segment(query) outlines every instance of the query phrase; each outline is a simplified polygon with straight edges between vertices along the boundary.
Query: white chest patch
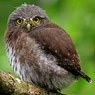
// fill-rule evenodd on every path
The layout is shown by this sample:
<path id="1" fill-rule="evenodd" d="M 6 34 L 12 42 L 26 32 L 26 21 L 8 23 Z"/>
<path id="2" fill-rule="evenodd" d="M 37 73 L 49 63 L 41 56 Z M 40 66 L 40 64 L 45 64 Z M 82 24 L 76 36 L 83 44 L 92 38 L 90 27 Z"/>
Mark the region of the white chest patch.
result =
<path id="1" fill-rule="evenodd" d="M 14 48 L 10 47 L 12 46 L 7 45 L 7 56 L 9 57 L 9 61 L 11 66 L 16 74 L 20 76 L 20 69 L 19 56 L 16 58 L 15 57 L 15 53 Z"/>

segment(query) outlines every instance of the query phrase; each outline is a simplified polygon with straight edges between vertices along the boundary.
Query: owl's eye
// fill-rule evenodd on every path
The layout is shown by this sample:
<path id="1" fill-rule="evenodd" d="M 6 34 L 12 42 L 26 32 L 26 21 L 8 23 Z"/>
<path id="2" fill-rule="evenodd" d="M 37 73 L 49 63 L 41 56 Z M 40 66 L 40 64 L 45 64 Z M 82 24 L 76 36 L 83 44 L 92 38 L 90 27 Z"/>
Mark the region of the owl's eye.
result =
<path id="1" fill-rule="evenodd" d="M 32 20 L 36 23 L 39 23 L 39 19 L 40 18 L 36 17 Z"/>
<path id="2" fill-rule="evenodd" d="M 23 20 L 19 18 L 18 20 L 17 18 L 17 24 L 22 24 Z"/>

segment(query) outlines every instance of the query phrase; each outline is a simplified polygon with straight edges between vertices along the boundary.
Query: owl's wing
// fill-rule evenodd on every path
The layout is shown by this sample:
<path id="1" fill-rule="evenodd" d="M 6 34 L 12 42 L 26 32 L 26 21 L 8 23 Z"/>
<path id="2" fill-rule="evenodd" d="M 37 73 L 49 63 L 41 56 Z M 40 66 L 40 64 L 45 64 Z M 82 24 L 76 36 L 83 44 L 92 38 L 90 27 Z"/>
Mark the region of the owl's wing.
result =
<path id="1" fill-rule="evenodd" d="M 36 30 L 29 33 L 30 36 L 36 39 L 36 41 L 38 41 L 41 45 L 42 49 L 45 50 L 45 51 L 47 54 L 51 54 L 57 58 L 59 62 L 58 61 L 58 65 L 72 73 L 77 76 L 79 75 L 81 76 L 88 81 L 91 79 L 85 75 L 81 70 L 79 57 L 77 53 L 73 42 L 71 38 L 65 31 L 66 30 L 64 30 L 55 24 L 51 23 L 39 29 L 36 29 Z"/>

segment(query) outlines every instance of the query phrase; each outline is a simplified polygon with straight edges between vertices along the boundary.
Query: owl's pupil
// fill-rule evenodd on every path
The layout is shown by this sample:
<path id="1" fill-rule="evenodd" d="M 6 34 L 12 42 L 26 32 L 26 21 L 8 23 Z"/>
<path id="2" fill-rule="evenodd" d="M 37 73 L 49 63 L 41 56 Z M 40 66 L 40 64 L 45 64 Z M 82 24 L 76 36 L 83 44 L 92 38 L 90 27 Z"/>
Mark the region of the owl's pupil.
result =
<path id="1" fill-rule="evenodd" d="M 38 18 L 35 18 L 35 21 L 38 21 Z"/>
<path id="2" fill-rule="evenodd" d="M 19 20 L 19 23 L 21 23 L 21 20 Z"/>

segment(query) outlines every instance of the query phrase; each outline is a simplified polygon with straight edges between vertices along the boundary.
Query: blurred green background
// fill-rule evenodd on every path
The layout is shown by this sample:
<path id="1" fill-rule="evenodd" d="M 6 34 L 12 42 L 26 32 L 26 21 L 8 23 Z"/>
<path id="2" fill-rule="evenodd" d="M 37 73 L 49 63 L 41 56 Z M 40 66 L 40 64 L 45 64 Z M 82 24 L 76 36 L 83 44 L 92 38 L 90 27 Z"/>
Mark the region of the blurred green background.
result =
<path id="1" fill-rule="evenodd" d="M 39 6 L 44 9 L 50 18 L 51 20 L 51 22 L 53 22 L 57 24 L 66 30 L 73 40 L 75 44 L 78 53 L 79 53 L 81 61 L 81 65 L 84 72 L 92 78 L 94 82 L 92 83 L 91 84 L 82 79 L 82 78 L 69 88 L 65 90 L 62 91 L 65 93 L 67 93 L 67 95 L 95 95 L 95 0 L 0 0 L 0 70 L 1 68 L 4 72 L 5 71 L 12 73 L 15 77 L 17 77 L 15 73 L 14 75 L 12 68 L 10 67 L 8 59 L 6 55 L 5 48 L 4 39 L 4 34 L 6 30 L 8 17 L 14 9 L 24 3 L 29 4 L 34 4 Z"/>

